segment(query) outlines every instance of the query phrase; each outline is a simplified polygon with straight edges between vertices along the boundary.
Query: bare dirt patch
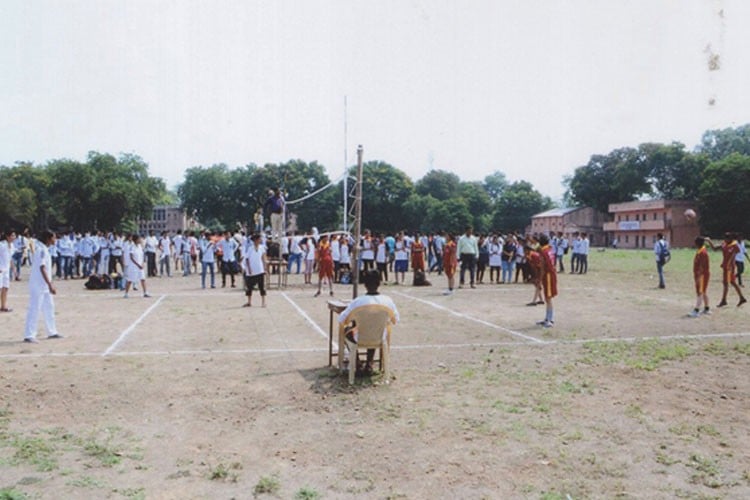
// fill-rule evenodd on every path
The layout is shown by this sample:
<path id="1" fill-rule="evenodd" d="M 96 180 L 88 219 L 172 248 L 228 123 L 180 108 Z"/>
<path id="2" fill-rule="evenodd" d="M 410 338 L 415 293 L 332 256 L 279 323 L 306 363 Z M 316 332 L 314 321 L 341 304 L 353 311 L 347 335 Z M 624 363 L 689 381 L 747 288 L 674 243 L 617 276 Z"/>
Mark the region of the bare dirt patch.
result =
<path id="1" fill-rule="evenodd" d="M 672 257 L 666 291 L 656 289 L 648 252 L 609 252 L 593 255 L 588 275 L 562 275 L 555 328 L 545 330 L 533 324 L 543 316 L 543 307 L 524 307 L 532 295 L 529 285 L 484 285 L 444 298 L 441 278 L 432 276 L 433 288 L 384 287 L 399 306 L 402 322 L 393 332 L 393 380 L 359 379 L 353 388 L 327 362 L 328 310 L 294 275 L 286 291 L 270 290 L 268 308 L 241 309 L 245 296 L 237 289 L 200 290 L 198 277 L 149 280 L 153 299 L 122 299 L 117 292 L 86 292 L 81 281 L 59 282 L 58 325 L 67 338 L 31 346 L 20 343 L 27 299 L 24 282 L 10 289 L 15 313 L 0 315 L 0 489 L 9 498 L 179 498 L 743 498 L 750 497 L 750 338 L 747 309 L 731 308 L 694 320 L 685 317 L 693 302 L 688 252 Z M 336 286 L 338 296 L 351 296 L 350 287 Z M 720 286 L 713 283 L 710 296 L 716 303 Z"/>

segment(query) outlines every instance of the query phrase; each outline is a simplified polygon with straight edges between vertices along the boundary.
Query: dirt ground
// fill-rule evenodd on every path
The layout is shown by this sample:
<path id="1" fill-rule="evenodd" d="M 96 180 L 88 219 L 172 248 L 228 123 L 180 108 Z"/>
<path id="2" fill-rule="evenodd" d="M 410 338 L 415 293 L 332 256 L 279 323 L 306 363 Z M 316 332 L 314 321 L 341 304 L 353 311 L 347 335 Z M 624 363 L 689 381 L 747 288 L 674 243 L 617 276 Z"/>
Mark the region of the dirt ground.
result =
<path id="1" fill-rule="evenodd" d="M 393 331 L 392 378 L 387 385 L 379 376 L 358 379 L 354 386 L 327 363 L 328 297 L 313 298 L 314 289 L 293 274 L 286 289 L 270 289 L 267 308 L 240 308 L 245 298 L 240 288 L 200 289 L 199 276 L 149 279 L 150 300 L 133 293 L 127 301 L 115 291 L 85 291 L 81 280 L 58 282 L 57 321 L 64 340 L 42 339 L 36 346 L 20 343 L 28 298 L 25 281 L 11 285 L 11 314 L 0 314 L 0 498 L 146 498 L 150 499 L 345 498 L 493 498 L 568 499 L 599 498 L 750 498 L 750 309 L 731 306 L 694 320 L 686 317 L 693 305 L 689 251 L 677 252 L 667 269 L 667 290 L 657 290 L 651 252 L 608 251 L 591 255 L 588 275 L 561 274 L 554 329 L 534 325 L 544 314 L 543 306 L 527 307 L 533 291 L 528 284 L 482 285 L 443 297 L 444 277 L 430 276 L 434 287 L 386 286 L 381 290 L 396 301 L 402 321 Z M 337 298 L 351 298 L 351 286 L 335 285 Z M 720 285 L 714 281 L 710 289 L 712 304 L 718 303 Z"/>

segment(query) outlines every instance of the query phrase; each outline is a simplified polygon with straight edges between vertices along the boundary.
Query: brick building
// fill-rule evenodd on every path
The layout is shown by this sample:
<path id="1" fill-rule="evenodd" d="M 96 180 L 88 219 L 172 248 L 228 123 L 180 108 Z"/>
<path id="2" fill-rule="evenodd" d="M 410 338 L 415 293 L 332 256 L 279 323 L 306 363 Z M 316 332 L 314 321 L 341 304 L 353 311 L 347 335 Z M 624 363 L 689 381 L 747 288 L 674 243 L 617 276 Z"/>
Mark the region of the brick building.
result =
<path id="1" fill-rule="evenodd" d="M 196 231 L 201 229 L 201 225 L 192 217 L 188 217 L 186 211 L 178 206 L 164 205 L 156 205 L 152 211 L 152 218 L 149 220 L 138 220 L 138 232 L 143 235 L 148 234 L 149 230 L 154 230 L 157 235 L 163 231 L 167 231 L 172 234 L 178 230 L 187 231 L 194 230 Z"/>
<path id="2" fill-rule="evenodd" d="M 692 247 L 694 240 L 699 234 L 699 226 L 697 221 L 688 221 L 684 215 L 684 211 L 695 206 L 694 202 L 678 200 L 645 200 L 610 204 L 609 211 L 613 220 L 604 224 L 604 230 L 607 234 L 610 242 L 616 239 L 619 248 L 652 248 L 656 241 L 658 233 L 663 233 L 671 247 Z"/>
<path id="3" fill-rule="evenodd" d="M 527 232 L 541 234 L 549 234 L 561 232 L 569 237 L 576 232 L 584 232 L 588 234 L 592 246 L 601 246 L 607 244 L 602 228 L 606 218 L 604 214 L 590 207 L 573 207 L 552 209 L 532 216 L 531 226 L 527 228 Z"/>

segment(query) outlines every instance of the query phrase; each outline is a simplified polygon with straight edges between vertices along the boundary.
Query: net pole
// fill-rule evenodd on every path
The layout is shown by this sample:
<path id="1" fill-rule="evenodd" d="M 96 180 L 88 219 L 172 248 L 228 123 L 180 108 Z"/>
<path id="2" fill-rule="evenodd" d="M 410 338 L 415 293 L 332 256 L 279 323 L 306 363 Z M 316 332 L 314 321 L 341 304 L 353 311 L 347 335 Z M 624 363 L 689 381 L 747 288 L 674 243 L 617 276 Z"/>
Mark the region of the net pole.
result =
<path id="1" fill-rule="evenodd" d="M 347 110 L 347 96 L 344 96 L 344 163 L 345 171 L 343 185 L 343 203 L 344 207 L 343 214 L 343 230 L 348 232 L 348 169 L 347 140 L 348 133 Z"/>
<path id="2" fill-rule="evenodd" d="M 356 299 L 358 295 L 359 271 L 360 271 L 359 258 L 359 249 L 361 234 L 362 210 L 362 192 L 363 164 L 362 160 L 363 156 L 363 148 L 360 144 L 357 149 L 357 181 L 355 193 L 355 239 L 352 252 L 353 273 L 352 271 L 353 290 L 352 299 Z"/>

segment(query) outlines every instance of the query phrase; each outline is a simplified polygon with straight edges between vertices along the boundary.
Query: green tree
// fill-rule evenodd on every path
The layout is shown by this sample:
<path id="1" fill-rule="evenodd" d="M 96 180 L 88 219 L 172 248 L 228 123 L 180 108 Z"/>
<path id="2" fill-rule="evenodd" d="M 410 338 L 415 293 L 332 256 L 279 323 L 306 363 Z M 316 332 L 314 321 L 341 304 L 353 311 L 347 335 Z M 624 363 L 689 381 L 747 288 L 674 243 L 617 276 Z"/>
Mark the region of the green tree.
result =
<path id="1" fill-rule="evenodd" d="M 519 181 L 507 186 L 496 205 L 493 220 L 493 228 L 502 231 L 518 231 L 523 232 L 531 222 L 531 217 L 535 214 L 553 208 L 553 204 L 550 198 L 543 195 L 534 189 L 532 184 L 526 181 Z"/>
<path id="2" fill-rule="evenodd" d="M 566 179 L 569 193 L 565 196 L 578 205 L 589 206 L 606 213 L 610 203 L 636 200 L 638 196 L 652 192 L 649 180 L 649 166 L 641 160 L 638 150 L 631 148 L 619 148 L 606 155 L 593 155 L 587 164 L 576 169 L 572 177 Z"/>
<path id="3" fill-rule="evenodd" d="M 705 153 L 712 160 L 718 160 L 726 157 L 733 153 L 738 153 L 750 156 L 750 124 L 746 124 L 735 128 L 728 128 L 720 130 L 710 130 L 705 132 L 702 137 L 701 144 L 697 147 L 698 151 Z"/>
<path id="4" fill-rule="evenodd" d="M 745 235 L 750 234 L 750 218 L 746 217 L 750 210 L 750 192 L 747 188 L 750 184 L 750 156 L 743 155 L 738 153 L 733 153 L 723 159 L 712 163 L 704 170 L 704 179 L 700 187 L 700 194 L 699 207 L 701 215 L 701 223 L 707 234 L 720 235 L 727 231 L 737 231 Z"/>
<path id="5" fill-rule="evenodd" d="M 494 172 L 485 177 L 483 184 L 485 190 L 494 204 L 498 200 L 508 186 L 509 184 L 504 173 L 495 170 Z"/>
<path id="6" fill-rule="evenodd" d="M 702 180 L 703 172 L 709 161 L 708 156 L 704 154 L 692 154 L 686 151 L 684 145 L 676 141 L 668 145 L 655 143 L 640 144 L 639 149 L 640 156 L 639 161 L 643 163 L 650 173 L 650 180 L 654 194 L 660 198 L 689 200 L 698 198 L 700 184 Z"/>
<path id="7" fill-rule="evenodd" d="M 479 233 L 485 233 L 490 230 L 492 219 L 493 203 L 482 182 L 462 182 L 460 186 L 460 196 L 465 202 L 471 216 L 471 223 L 475 231 Z"/>
<path id="8" fill-rule="evenodd" d="M 362 229 L 368 228 L 376 232 L 383 232 L 404 229 L 404 214 L 403 205 L 414 192 L 414 187 L 410 178 L 402 171 L 385 162 L 379 161 L 370 161 L 363 164 L 362 209 Z M 356 179 L 357 173 L 357 167 L 352 167 L 349 172 L 350 176 Z M 353 189 L 349 201 L 349 206 L 354 207 L 354 194 Z"/>
<path id="9" fill-rule="evenodd" d="M 229 170 L 226 164 L 216 164 L 209 167 L 198 166 L 189 168 L 186 172 L 183 183 L 178 186 L 178 194 L 181 201 L 181 205 L 188 213 L 192 213 L 203 224 L 215 229 L 223 229 L 227 221 L 231 222 L 234 218 L 232 211 L 229 207 L 228 189 L 230 180 Z"/>
<path id="10" fill-rule="evenodd" d="M 422 196 L 430 195 L 437 200 L 446 200 L 460 195 L 461 189 L 461 183 L 460 179 L 456 174 L 441 170 L 430 170 L 416 183 L 415 188 L 416 193 Z"/>

